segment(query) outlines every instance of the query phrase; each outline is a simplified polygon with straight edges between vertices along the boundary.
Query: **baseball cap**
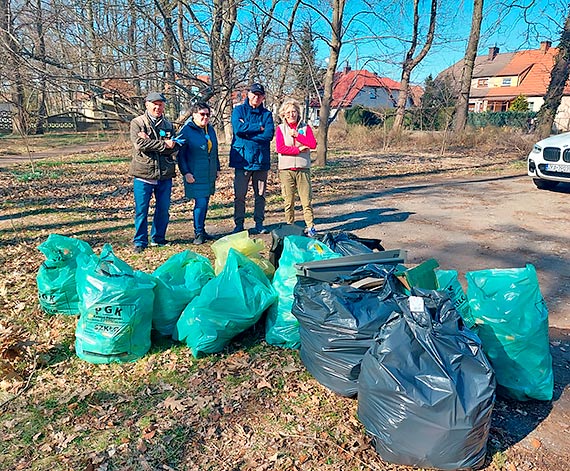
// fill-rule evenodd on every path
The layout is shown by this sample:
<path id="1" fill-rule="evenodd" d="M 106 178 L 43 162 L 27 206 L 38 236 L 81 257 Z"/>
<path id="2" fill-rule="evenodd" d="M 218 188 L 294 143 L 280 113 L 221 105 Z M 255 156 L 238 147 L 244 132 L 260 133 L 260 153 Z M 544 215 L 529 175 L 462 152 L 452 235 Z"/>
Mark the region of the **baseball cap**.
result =
<path id="1" fill-rule="evenodd" d="M 156 92 L 150 92 L 147 96 L 145 100 L 146 102 L 150 102 L 159 101 L 165 102 L 167 101 L 165 97 L 162 93 Z"/>
<path id="2" fill-rule="evenodd" d="M 265 91 L 263 85 L 262 85 L 259 83 L 253 83 L 250 87 L 250 91 L 255 94 L 255 93 L 259 93 L 260 94 L 265 95 Z"/>

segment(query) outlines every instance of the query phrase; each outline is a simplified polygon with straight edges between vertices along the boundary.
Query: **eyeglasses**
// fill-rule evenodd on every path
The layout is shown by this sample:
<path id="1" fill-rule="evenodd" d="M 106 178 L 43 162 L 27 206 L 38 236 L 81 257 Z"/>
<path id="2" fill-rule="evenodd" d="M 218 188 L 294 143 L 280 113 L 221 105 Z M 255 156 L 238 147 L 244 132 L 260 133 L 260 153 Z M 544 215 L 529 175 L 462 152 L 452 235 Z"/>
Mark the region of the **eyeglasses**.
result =
<path id="1" fill-rule="evenodd" d="M 210 113 L 202 112 L 197 113 L 201 116 L 206 117 L 210 117 Z"/>
<path id="2" fill-rule="evenodd" d="M 292 114 L 297 114 L 299 113 L 295 110 L 289 110 L 284 113 L 285 115 Z"/>

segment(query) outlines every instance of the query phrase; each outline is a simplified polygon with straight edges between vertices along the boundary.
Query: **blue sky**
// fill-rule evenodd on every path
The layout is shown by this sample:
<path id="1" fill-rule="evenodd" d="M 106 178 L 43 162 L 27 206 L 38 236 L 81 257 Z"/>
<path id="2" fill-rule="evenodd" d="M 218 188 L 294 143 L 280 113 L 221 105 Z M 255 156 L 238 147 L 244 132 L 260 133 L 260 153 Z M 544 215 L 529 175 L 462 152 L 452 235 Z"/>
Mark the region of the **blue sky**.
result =
<path id="1" fill-rule="evenodd" d="M 561 0 L 517 0 L 510 2 L 516 5 L 510 9 L 505 9 L 503 0 L 485 0 L 485 11 L 478 54 L 487 54 L 489 47 L 497 46 L 502 53 L 528 49 L 538 49 L 541 41 L 550 40 L 554 47 L 558 44 L 561 30 L 569 4 Z M 406 35 L 406 29 L 411 24 L 410 11 L 402 13 L 408 17 L 401 18 L 402 11 L 386 11 L 366 18 L 366 24 L 352 38 L 369 36 L 372 30 L 380 38 L 352 43 L 350 39 L 342 46 L 340 68 L 348 63 L 352 69 L 367 69 L 395 80 L 400 80 L 401 69 L 398 63 L 403 59 L 407 46 L 400 38 Z M 440 72 L 463 58 L 471 25 L 472 0 L 463 1 L 459 0 L 440 7 L 441 18 L 436 30 L 437 38 L 429 54 L 413 72 L 412 82 L 422 84 L 431 73 L 434 77 Z M 361 7 L 359 1 L 349 2 L 348 18 Z M 319 47 L 323 60 L 329 52 Z M 423 0 L 423 8 L 429 8 L 429 0 Z"/>

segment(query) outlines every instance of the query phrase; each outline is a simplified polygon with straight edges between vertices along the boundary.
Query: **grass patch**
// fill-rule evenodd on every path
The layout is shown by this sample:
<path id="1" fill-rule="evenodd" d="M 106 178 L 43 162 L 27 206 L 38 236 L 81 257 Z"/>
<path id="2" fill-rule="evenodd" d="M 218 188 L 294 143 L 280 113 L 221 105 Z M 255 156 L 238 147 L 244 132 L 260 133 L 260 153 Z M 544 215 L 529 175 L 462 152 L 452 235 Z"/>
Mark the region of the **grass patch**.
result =
<path id="1" fill-rule="evenodd" d="M 64 174 L 60 171 L 46 171 L 41 169 L 37 169 L 34 171 L 19 171 L 17 170 L 12 172 L 17 182 L 28 182 L 36 180 L 47 179 L 58 179 Z"/>

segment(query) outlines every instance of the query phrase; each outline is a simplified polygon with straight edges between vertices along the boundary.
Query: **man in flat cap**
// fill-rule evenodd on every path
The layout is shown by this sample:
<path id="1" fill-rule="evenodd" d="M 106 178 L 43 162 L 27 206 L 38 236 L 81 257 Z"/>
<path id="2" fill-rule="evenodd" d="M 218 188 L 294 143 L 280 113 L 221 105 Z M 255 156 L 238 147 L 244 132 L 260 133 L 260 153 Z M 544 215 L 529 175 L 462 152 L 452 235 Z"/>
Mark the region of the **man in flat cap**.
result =
<path id="1" fill-rule="evenodd" d="M 252 234 L 269 233 L 264 226 L 265 212 L 265 195 L 267 183 L 268 172 L 270 168 L 270 143 L 274 136 L 274 124 L 272 114 L 263 104 L 265 97 L 264 87 L 259 83 L 253 83 L 249 89 L 247 97 L 244 103 L 234 108 L 232 115 L 233 138 L 230 151 L 230 167 L 235 168 L 234 185 L 234 220 L 235 224 L 234 233 L 244 231 L 246 196 L 250 180 L 254 191 L 254 217 L 255 227 L 249 232 Z"/>
<path id="2" fill-rule="evenodd" d="M 152 195 L 154 194 L 155 202 L 154 214 L 150 236 L 150 245 L 155 246 L 167 245 L 166 232 L 169 220 L 169 212 L 171 197 L 172 179 L 175 175 L 176 155 L 179 146 L 173 139 L 175 133 L 173 125 L 164 117 L 166 98 L 161 92 L 150 92 L 145 99 L 146 113 L 133 119 L 130 126 L 130 138 L 133 145 L 133 154 L 128 173 L 134 177 L 135 230 L 133 241 L 135 253 L 140 253 L 149 245 L 148 228 L 148 214 Z"/>

